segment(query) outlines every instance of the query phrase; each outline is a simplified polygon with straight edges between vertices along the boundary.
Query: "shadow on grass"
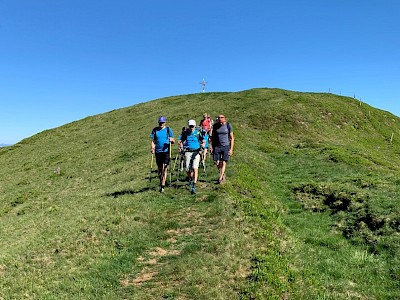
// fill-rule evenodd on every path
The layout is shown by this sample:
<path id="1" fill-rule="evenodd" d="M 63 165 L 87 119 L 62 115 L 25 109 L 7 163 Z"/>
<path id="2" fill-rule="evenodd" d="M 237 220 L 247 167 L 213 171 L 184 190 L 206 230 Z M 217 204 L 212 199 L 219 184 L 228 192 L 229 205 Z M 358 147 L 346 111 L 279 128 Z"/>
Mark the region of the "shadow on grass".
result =
<path id="1" fill-rule="evenodd" d="M 105 196 L 110 197 L 116 198 L 127 195 L 133 195 L 143 193 L 145 192 L 158 190 L 158 187 L 151 186 L 149 187 L 144 187 L 138 190 L 128 189 L 123 190 L 105 194 Z M 188 184 L 188 180 L 187 182 L 184 178 L 183 180 L 173 181 L 171 183 L 167 182 L 166 187 L 174 190 L 189 189 Z M 200 189 L 207 189 L 214 190 L 218 189 L 218 185 L 215 180 L 213 180 L 199 179 L 198 181 Z"/>
<path id="2" fill-rule="evenodd" d="M 105 196 L 117 198 L 121 196 L 128 195 L 132 195 L 141 193 L 149 191 L 155 189 L 150 187 L 149 187 L 145 187 L 139 190 L 126 190 L 118 191 L 111 193 L 109 193 L 105 194 Z"/>
<path id="3" fill-rule="evenodd" d="M 105 194 L 105 196 L 110 197 L 116 198 L 127 195 L 133 195 L 143 193 L 145 192 L 158 190 L 158 187 L 145 187 L 138 190 L 127 189 L 125 190 L 117 191 L 110 193 Z M 186 183 L 182 182 L 178 183 L 174 182 L 171 184 L 167 183 L 166 187 L 169 188 L 175 189 L 179 189 L 186 188 L 187 187 Z"/>

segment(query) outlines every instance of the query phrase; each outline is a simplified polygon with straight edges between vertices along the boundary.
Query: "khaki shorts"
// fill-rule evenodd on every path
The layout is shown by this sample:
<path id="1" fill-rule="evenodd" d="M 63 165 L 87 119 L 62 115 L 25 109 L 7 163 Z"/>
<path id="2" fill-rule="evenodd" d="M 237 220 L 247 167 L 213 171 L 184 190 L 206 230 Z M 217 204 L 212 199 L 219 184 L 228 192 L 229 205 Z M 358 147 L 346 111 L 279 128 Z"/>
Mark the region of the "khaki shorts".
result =
<path id="1" fill-rule="evenodd" d="M 187 151 L 186 153 L 185 151 L 185 162 L 186 170 L 187 172 L 191 170 L 192 169 L 198 169 L 200 160 L 200 154 L 197 152 L 191 152 Z M 195 156 L 192 162 L 192 164 L 191 166 L 192 155 L 196 155 Z"/>

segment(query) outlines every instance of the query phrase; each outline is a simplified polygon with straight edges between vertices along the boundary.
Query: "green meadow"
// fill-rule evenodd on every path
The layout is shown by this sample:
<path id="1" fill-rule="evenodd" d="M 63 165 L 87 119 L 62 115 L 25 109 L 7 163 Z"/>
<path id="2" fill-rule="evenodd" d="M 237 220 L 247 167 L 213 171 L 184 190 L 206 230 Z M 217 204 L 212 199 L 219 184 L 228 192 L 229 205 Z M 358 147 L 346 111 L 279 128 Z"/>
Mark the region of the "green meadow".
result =
<path id="1" fill-rule="evenodd" d="M 230 299 L 400 299 L 400 119 L 392 114 L 372 107 L 356 99 L 325 93 L 303 93 L 277 89 L 253 89 L 234 93 L 207 93 L 175 96 L 151 101 L 89 117 L 38 134 L 9 147 L 0 148 L 0 299 Z M 232 125 L 235 136 L 235 149 L 227 167 L 227 183 L 220 185 L 215 184 L 218 175 L 211 159 L 207 160 L 206 174 L 200 169 L 197 195 L 191 194 L 176 166 L 177 145 L 172 151 L 171 171 L 165 193 L 159 193 L 156 169 L 151 170 L 150 133 L 160 115 L 165 115 L 176 137 L 189 118 L 199 120 L 205 111 L 214 116 L 222 112 Z"/>

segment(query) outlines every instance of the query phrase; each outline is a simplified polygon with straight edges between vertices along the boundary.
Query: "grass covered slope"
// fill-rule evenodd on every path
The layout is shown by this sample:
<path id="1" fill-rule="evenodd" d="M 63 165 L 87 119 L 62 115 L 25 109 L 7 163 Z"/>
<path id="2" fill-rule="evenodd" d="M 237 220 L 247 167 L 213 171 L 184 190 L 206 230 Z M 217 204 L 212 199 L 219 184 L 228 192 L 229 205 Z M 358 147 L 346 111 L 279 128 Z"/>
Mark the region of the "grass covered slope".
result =
<path id="1" fill-rule="evenodd" d="M 40 133 L 13 146 L 0 149 L 0 236 L 0 299 L 298 299 L 313 298 L 336 299 L 368 299 L 399 298 L 400 264 L 399 233 L 400 229 L 399 178 L 400 127 L 398 118 L 353 99 L 330 94 L 302 93 L 273 89 L 255 89 L 236 93 L 208 93 L 169 97 L 91 117 Z M 158 193 L 156 179 L 149 183 L 150 149 L 149 135 L 159 115 L 165 115 L 176 136 L 189 118 L 200 119 L 203 112 L 209 112 L 213 116 L 223 112 L 233 126 L 236 141 L 234 155 L 228 165 L 228 184 L 220 186 L 215 185 L 216 171 L 208 160 L 207 176 L 201 175 L 197 195 L 192 197 L 182 181 L 176 182 L 176 171 L 172 177 L 172 184 L 163 195 Z M 58 166 L 62 170 L 59 176 L 55 172 Z"/>

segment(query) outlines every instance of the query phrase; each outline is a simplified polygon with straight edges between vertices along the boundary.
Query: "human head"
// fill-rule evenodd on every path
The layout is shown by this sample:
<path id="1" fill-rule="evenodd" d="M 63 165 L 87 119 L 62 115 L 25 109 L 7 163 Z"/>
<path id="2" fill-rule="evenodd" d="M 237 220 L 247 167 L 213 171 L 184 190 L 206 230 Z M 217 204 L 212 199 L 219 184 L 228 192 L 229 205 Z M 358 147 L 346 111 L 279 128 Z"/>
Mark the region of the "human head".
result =
<path id="1" fill-rule="evenodd" d="M 219 123 L 220 123 L 224 124 L 226 121 L 226 116 L 225 118 L 224 114 L 219 114 L 217 118 Z"/>
<path id="2" fill-rule="evenodd" d="M 197 125 L 196 124 L 195 120 L 191 120 L 193 119 L 189 120 L 188 119 L 188 124 L 189 128 L 193 128 Z"/>
<path id="3" fill-rule="evenodd" d="M 161 115 L 158 119 L 159 126 L 161 127 L 165 126 L 166 118 L 167 117 L 162 116 Z"/>

